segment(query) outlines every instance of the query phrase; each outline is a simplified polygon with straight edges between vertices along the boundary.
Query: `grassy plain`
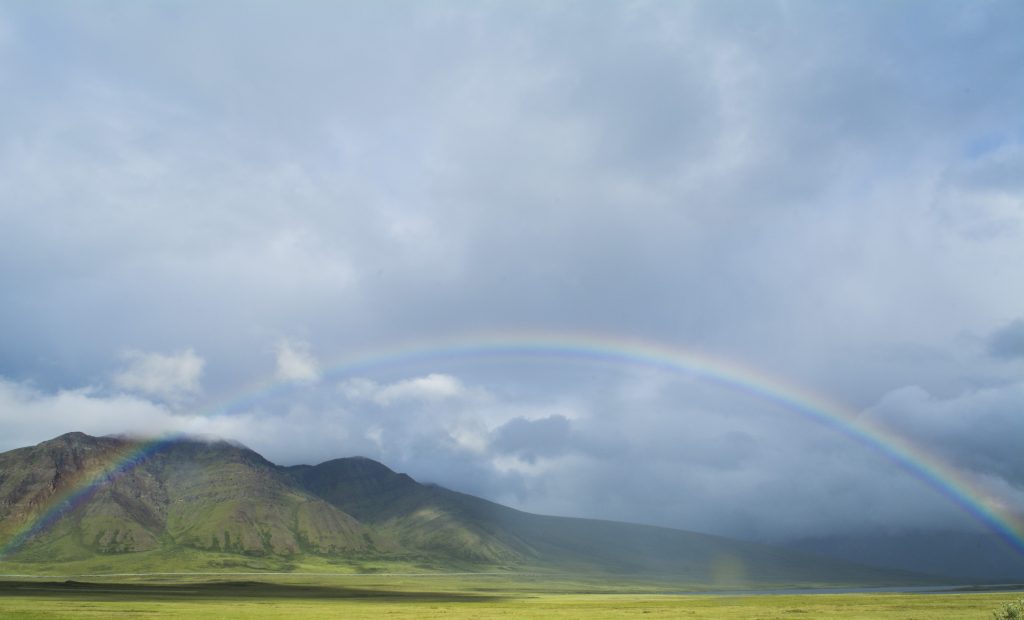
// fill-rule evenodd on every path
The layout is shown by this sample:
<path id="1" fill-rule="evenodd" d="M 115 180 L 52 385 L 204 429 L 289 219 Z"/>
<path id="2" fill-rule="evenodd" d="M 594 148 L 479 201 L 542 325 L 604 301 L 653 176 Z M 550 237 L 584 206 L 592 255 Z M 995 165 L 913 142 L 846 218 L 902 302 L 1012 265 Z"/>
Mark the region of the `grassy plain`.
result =
<path id="1" fill-rule="evenodd" d="M 992 610 L 1020 595 L 1013 592 L 969 592 L 916 594 L 890 593 L 767 595 L 675 594 L 682 585 L 669 582 L 588 580 L 576 581 L 539 575 L 413 575 L 279 576 L 261 575 L 249 581 L 223 581 L 216 578 L 191 578 L 180 576 L 133 578 L 92 578 L 78 582 L 18 579 L 0 580 L 0 618 L 277 618 L 578 618 L 665 617 L 769 619 L 782 618 L 902 619 L 989 618 Z"/>

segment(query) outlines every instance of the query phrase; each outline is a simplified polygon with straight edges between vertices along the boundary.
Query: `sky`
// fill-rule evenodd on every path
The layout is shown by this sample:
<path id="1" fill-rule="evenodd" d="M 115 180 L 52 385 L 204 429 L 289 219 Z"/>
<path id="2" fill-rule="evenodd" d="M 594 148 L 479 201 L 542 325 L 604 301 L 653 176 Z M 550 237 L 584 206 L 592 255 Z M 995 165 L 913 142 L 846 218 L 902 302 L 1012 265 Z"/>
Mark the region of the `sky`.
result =
<path id="1" fill-rule="evenodd" d="M 175 431 L 234 439 L 285 465 L 359 454 L 426 480 L 535 512 L 626 520 L 762 540 L 872 531 L 978 531 L 981 526 L 946 497 L 877 451 L 808 417 L 700 376 L 632 362 L 521 354 L 392 356 L 377 364 L 359 363 L 419 342 L 451 343 L 535 333 L 647 343 L 690 355 L 714 357 L 832 400 L 959 473 L 977 494 L 1024 515 L 1024 156 L 1024 6 L 1017 2 L 297 2 L 0 2 L 0 405 L 0 451 L 30 445 L 66 432 L 151 434 Z"/>

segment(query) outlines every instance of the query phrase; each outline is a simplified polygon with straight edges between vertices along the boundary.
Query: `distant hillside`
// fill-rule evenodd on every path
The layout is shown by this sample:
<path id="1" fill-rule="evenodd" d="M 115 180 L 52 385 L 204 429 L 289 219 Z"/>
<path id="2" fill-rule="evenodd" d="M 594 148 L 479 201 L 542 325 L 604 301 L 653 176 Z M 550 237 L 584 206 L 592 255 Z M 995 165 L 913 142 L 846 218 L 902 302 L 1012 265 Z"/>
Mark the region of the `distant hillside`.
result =
<path id="1" fill-rule="evenodd" d="M 226 442 L 180 441 L 158 451 L 119 475 L 100 477 L 94 493 L 80 495 L 62 515 L 21 543 L 14 538 L 40 520 L 54 504 L 139 448 L 136 440 L 71 433 L 40 444 L 0 454 L 0 550 L 17 541 L 0 563 L 90 562 L 100 557 L 106 570 L 143 565 L 155 569 L 172 558 L 177 569 L 202 570 L 230 564 L 229 557 L 270 559 L 286 569 L 302 559 L 340 565 L 357 561 L 387 567 L 391 562 L 424 569 L 499 570 L 539 570 L 581 573 L 670 575 L 688 583 L 888 584 L 921 581 L 914 574 L 883 570 L 772 547 L 679 530 L 604 521 L 532 515 L 441 487 L 423 484 L 366 458 L 341 458 L 313 466 L 278 467 L 249 449 Z"/>
<path id="2" fill-rule="evenodd" d="M 370 459 L 348 458 L 329 461 L 315 467 L 301 466 L 285 469 L 306 489 L 398 541 L 403 547 L 426 550 L 445 556 L 489 562 L 553 565 L 576 571 L 604 571 L 633 574 L 671 574 L 696 584 L 730 581 L 867 583 L 891 580 L 895 577 L 861 565 L 830 561 L 820 557 L 772 547 L 686 531 L 606 521 L 533 515 L 437 486 L 421 484 Z"/>

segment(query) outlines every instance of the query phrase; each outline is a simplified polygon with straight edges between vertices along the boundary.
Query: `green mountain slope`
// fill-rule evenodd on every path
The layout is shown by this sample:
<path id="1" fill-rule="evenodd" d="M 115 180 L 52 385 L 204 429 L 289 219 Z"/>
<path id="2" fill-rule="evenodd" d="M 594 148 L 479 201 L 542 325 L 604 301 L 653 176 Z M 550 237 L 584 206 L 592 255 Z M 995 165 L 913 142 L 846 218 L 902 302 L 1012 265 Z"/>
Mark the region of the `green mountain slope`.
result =
<path id="1" fill-rule="evenodd" d="M 397 474 L 385 466 L 369 459 L 357 457 L 329 461 L 314 467 L 300 466 L 285 469 L 302 487 L 352 515 L 398 542 L 404 548 L 462 561 L 495 564 L 521 564 L 546 561 L 525 541 L 518 539 L 503 526 L 478 510 L 478 505 L 491 505 L 505 511 L 514 511 L 471 496 L 458 494 L 438 487 L 419 484 L 405 474 Z"/>
<path id="2" fill-rule="evenodd" d="M 343 566 L 355 570 L 408 569 L 545 571 L 578 574 L 640 574 L 669 576 L 691 583 L 731 585 L 744 583 L 877 584 L 920 582 L 913 574 L 881 570 L 750 543 L 679 530 L 604 521 L 533 515 L 415 480 L 364 457 L 337 459 L 314 466 L 278 467 L 249 449 L 228 443 L 184 440 L 165 447 L 123 471 L 110 469 L 142 446 L 136 440 L 71 433 L 35 446 L 0 454 L 0 564 L 94 567 L 98 570 L 205 570 L 226 566 L 286 570 L 299 566 Z"/>
<path id="3" fill-rule="evenodd" d="M 39 520 L 54 506 L 67 506 L 67 513 L 16 551 L 23 557 L 76 559 L 97 553 L 117 553 L 153 550 L 169 546 L 255 555 L 293 555 L 304 552 L 329 553 L 364 550 L 376 542 L 357 520 L 320 499 L 294 488 L 275 466 L 250 450 L 226 443 L 180 442 L 160 451 L 119 475 L 103 476 L 113 464 L 134 453 L 139 444 L 134 440 L 110 437 L 96 438 L 73 432 L 32 447 L 0 454 L 0 536 L 11 537 Z M 95 491 L 68 503 L 76 491 L 90 488 L 87 483 L 100 475 Z"/>
<path id="4" fill-rule="evenodd" d="M 597 520 L 534 515 L 433 485 L 423 485 L 376 462 L 361 457 L 333 460 L 314 467 L 302 466 L 286 469 L 304 488 L 399 541 L 402 546 L 472 561 L 558 567 L 574 571 L 672 575 L 693 583 L 784 582 L 877 583 L 908 578 L 908 574 L 886 573 L 866 566 L 826 560 L 818 556 L 720 537 L 666 528 Z"/>

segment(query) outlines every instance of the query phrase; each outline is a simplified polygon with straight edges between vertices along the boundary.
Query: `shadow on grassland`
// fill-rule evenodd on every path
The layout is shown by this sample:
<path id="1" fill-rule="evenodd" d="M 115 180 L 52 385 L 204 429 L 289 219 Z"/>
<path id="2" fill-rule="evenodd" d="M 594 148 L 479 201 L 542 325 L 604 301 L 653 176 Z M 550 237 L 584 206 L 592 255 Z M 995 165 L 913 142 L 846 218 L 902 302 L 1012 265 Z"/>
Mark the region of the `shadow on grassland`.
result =
<path id="1" fill-rule="evenodd" d="M 253 581 L 239 581 L 163 584 L 123 583 L 97 583 L 70 581 L 54 582 L 0 581 L 0 596 L 84 599 L 109 602 L 123 600 L 147 600 L 180 601 L 250 599 L 350 599 L 421 602 L 492 602 L 509 599 L 504 596 L 447 592 L 411 591 L 333 586 L 278 584 Z"/>

